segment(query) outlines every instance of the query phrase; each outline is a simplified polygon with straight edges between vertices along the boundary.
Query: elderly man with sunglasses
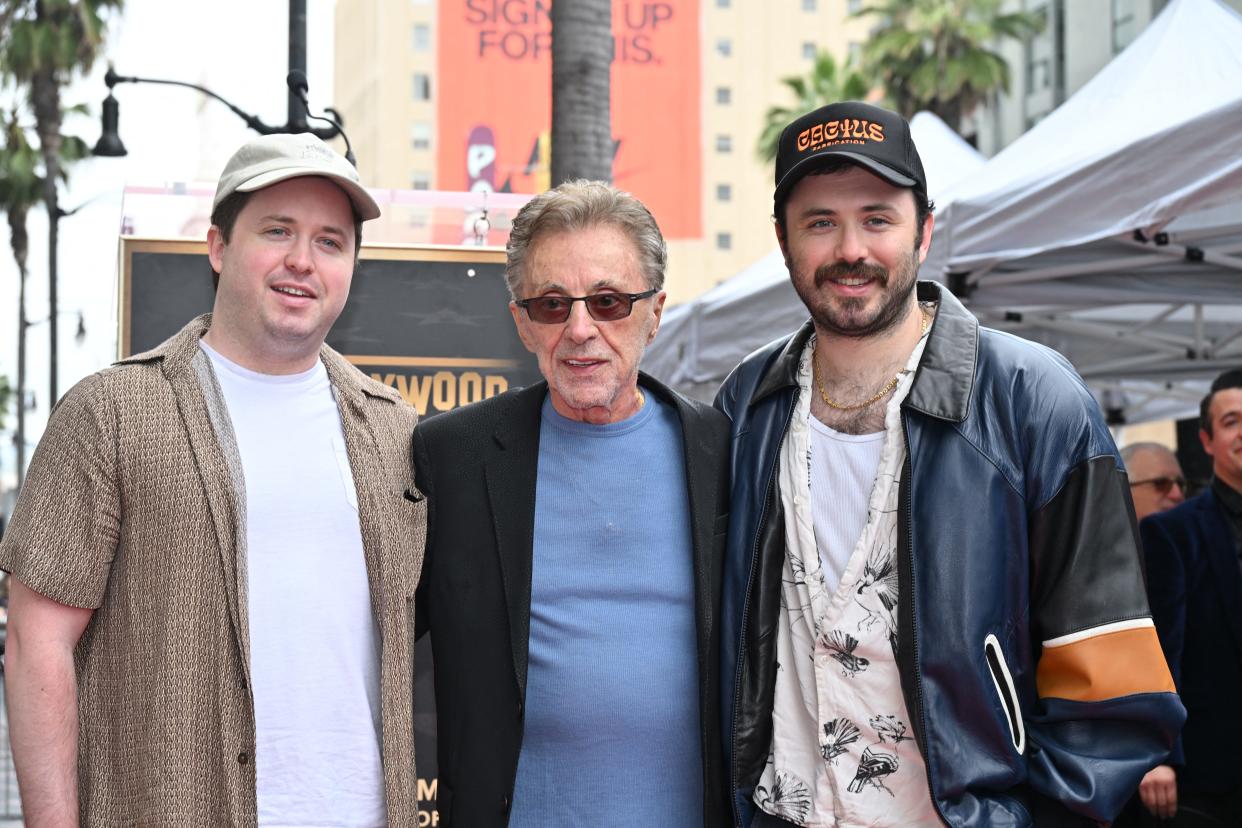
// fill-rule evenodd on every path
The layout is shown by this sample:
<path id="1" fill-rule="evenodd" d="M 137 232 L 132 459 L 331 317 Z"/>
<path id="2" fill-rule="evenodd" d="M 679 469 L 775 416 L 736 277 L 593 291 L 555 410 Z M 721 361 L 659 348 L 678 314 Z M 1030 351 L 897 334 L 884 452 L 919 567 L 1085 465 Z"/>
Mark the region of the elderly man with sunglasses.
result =
<path id="1" fill-rule="evenodd" d="M 641 355 L 657 333 L 664 300 L 665 243 L 650 212 L 630 195 L 598 182 L 575 181 L 536 197 L 518 213 L 510 233 L 506 276 L 513 300 L 510 306 L 520 339 L 536 355 L 544 382 L 428 419 L 413 434 L 415 477 L 429 504 L 428 544 L 417 601 L 418 627 L 432 635 L 438 727 L 440 826 L 719 826 L 727 823 L 720 762 L 717 613 L 728 494 L 727 422 L 715 409 L 684 398 L 637 371 Z"/>

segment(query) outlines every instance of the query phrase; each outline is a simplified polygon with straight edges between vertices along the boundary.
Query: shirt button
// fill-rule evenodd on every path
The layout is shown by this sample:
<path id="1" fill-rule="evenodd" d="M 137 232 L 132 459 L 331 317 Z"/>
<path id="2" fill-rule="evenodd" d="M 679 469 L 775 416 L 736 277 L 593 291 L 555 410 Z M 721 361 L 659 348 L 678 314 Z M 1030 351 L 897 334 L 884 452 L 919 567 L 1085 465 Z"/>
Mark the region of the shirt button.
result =
<path id="1" fill-rule="evenodd" d="M 524 715 L 524 706 L 523 702 L 519 700 L 516 705 L 516 709 L 517 715 L 520 720 Z"/>
<path id="2" fill-rule="evenodd" d="M 249 753 L 243 751 L 238 754 L 237 759 L 238 763 L 244 765 L 249 761 Z"/>
<path id="3" fill-rule="evenodd" d="M 802 506 L 804 503 L 804 499 L 801 495 L 793 497 L 793 501 L 794 505 L 798 506 Z"/>
<path id="4" fill-rule="evenodd" d="M 510 797 L 507 795 L 503 797 L 502 804 L 502 808 L 505 813 L 508 813 L 510 808 L 511 802 Z"/>

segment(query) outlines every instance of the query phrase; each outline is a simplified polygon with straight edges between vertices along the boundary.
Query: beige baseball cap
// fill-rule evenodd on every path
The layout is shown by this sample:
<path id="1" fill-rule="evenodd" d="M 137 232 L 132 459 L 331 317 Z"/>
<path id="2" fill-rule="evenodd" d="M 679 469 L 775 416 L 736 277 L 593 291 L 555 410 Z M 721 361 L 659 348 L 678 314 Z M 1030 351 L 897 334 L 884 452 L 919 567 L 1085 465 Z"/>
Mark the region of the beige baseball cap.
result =
<path id="1" fill-rule="evenodd" d="M 276 134 L 260 136 L 244 144 L 228 161 L 219 179 L 212 207 L 213 212 L 220 202 L 234 192 L 252 192 L 295 177 L 316 176 L 327 178 L 340 186 L 352 202 L 359 217 L 364 221 L 379 217 L 381 212 L 376 202 L 360 183 L 356 168 L 312 133 L 295 134 Z"/>

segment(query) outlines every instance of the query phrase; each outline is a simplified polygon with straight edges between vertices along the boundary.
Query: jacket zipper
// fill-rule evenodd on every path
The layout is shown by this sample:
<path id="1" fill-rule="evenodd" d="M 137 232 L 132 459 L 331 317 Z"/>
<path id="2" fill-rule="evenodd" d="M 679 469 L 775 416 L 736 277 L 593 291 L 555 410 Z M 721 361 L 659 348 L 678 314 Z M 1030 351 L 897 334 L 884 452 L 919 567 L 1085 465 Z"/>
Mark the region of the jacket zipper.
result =
<path id="1" fill-rule="evenodd" d="M 902 416 L 902 423 L 906 457 L 904 462 L 902 484 L 906 489 L 907 496 L 901 504 L 901 513 L 906 529 L 904 544 L 909 565 L 910 581 L 906 586 L 910 593 L 907 603 L 911 617 L 910 632 L 912 660 L 911 668 L 913 673 L 917 722 L 922 735 L 924 766 L 930 801 L 938 816 L 945 825 L 949 824 L 939 805 L 932 782 L 930 763 L 927 758 L 927 732 L 922 675 L 919 666 L 917 623 L 914 600 L 915 594 L 914 583 L 916 579 L 913 548 L 913 525 L 910 498 L 913 485 L 908 416 Z"/>
<path id="2" fill-rule="evenodd" d="M 758 562 L 760 538 L 769 513 L 775 482 L 774 472 L 780 456 L 780 442 L 778 442 L 768 473 L 762 510 L 756 528 L 752 550 L 751 562 L 744 599 L 738 645 L 738 653 L 734 684 L 735 690 L 734 707 L 730 734 L 731 752 L 731 784 L 729 793 L 730 805 L 736 826 L 742 826 L 736 795 L 739 785 L 736 737 L 741 696 L 741 678 L 745 649 L 745 640 L 751 596 Z M 797 405 L 797 392 L 796 390 L 781 435 L 781 443 L 787 434 Z"/>

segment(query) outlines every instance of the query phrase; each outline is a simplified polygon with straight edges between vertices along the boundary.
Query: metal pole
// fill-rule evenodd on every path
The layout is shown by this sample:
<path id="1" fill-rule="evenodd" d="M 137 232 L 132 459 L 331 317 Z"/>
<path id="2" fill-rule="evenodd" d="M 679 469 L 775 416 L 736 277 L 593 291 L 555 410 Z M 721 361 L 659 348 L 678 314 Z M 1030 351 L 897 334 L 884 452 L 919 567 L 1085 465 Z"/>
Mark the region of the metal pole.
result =
<path id="1" fill-rule="evenodd" d="M 307 16 L 305 0 L 289 0 L 289 72 L 300 71 L 305 75 L 307 64 Z M 299 132 L 308 131 L 307 110 L 297 93 L 291 88 L 288 94 L 288 127 L 290 132 Z"/>

